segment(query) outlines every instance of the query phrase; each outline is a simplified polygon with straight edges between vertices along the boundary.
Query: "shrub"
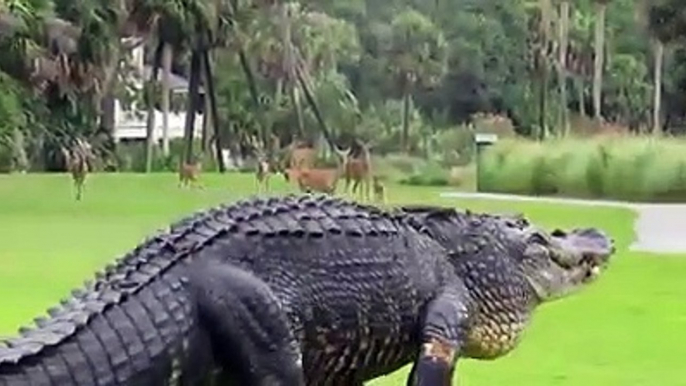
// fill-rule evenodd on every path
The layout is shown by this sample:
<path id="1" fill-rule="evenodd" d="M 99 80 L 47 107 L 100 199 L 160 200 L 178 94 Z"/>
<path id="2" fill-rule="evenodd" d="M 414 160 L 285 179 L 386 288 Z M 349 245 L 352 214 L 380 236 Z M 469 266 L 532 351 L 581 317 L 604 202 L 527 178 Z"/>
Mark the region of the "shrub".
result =
<path id="1" fill-rule="evenodd" d="M 475 180 L 475 169 L 473 164 L 468 166 L 454 166 L 450 168 L 448 180 L 449 185 L 454 186 L 458 186 L 463 187 L 468 186 L 473 187 L 473 183 Z"/>
<path id="2" fill-rule="evenodd" d="M 481 168 L 481 186 L 487 191 L 540 195 L 558 194 L 563 196 L 594 197 L 640 201 L 686 200 L 686 140 L 673 138 L 633 137 L 608 137 L 591 139 L 553 139 L 542 143 L 523 140 L 504 140 L 485 151 Z"/>
<path id="3" fill-rule="evenodd" d="M 426 162 L 425 160 L 417 157 L 409 156 L 404 154 L 398 153 L 392 153 L 394 154 L 389 154 L 377 163 L 383 163 L 384 168 L 392 169 L 397 172 L 404 174 L 413 174 L 419 168 L 423 166 Z"/>
<path id="4" fill-rule="evenodd" d="M 400 179 L 401 184 L 417 186 L 445 186 L 449 185 L 450 176 L 448 171 L 442 168 L 439 164 L 433 163 L 427 163 L 422 167 L 418 168 L 416 172 L 404 178 Z"/>
<path id="5" fill-rule="evenodd" d="M 460 126 L 438 132 L 433 137 L 433 149 L 438 159 L 437 160 L 447 167 L 454 166 L 463 166 L 469 164 L 472 160 L 474 152 L 473 136 L 473 132 L 469 130 L 466 126 Z"/>

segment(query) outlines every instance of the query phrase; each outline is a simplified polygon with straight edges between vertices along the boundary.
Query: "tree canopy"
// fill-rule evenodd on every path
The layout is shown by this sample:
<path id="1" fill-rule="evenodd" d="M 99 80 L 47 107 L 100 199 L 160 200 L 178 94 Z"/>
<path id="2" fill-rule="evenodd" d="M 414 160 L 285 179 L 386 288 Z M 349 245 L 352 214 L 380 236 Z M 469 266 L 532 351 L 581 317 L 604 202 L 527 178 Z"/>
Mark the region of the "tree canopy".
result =
<path id="1" fill-rule="evenodd" d="M 143 113 L 149 108 L 202 111 L 208 121 L 201 151 L 215 143 L 217 149 L 242 149 L 250 136 L 258 134 L 265 145 L 288 142 L 299 136 L 317 140 L 324 131 L 331 142 L 353 137 L 374 140 L 380 151 L 426 152 L 444 137 L 471 130 L 479 119 L 491 116 L 511 120 L 513 134 L 538 137 L 569 135 L 583 122 L 593 121 L 596 102 L 600 104 L 600 125 L 610 124 L 634 132 L 649 132 L 654 125 L 664 132 L 683 133 L 686 113 L 686 10 L 679 0 L 639 1 L 551 0 L 442 0 L 438 1 L 304 0 L 284 3 L 264 0 L 125 0 L 116 2 L 101 0 L 5 0 L 0 6 L 0 86 L 0 154 L 8 154 L 12 168 L 55 169 L 55 149 L 78 135 L 96 144 L 103 158 L 117 150 L 112 141 L 111 101 L 118 98 L 124 106 L 135 100 Z M 198 96 L 177 100 L 161 97 L 158 73 L 167 70 L 191 80 Z M 130 60 L 132 46 L 146 46 L 145 62 L 154 70 L 145 92 L 134 87 Z M 165 66 L 162 53 L 167 51 L 169 63 Z"/>

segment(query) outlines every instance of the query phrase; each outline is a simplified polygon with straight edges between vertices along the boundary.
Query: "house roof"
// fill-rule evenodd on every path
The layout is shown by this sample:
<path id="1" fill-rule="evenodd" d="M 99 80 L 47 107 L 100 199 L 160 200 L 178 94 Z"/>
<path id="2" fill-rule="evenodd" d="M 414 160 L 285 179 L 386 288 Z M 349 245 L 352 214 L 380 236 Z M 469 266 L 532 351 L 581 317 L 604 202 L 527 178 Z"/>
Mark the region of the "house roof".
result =
<path id="1" fill-rule="evenodd" d="M 170 75 L 170 90 L 174 93 L 187 93 L 189 81 L 184 77 L 180 75 L 176 74 L 172 72 Z M 152 67 L 151 65 L 143 65 L 143 76 L 145 79 L 149 79 L 151 75 Z M 157 76 L 157 80 L 160 81 L 162 80 L 162 69 L 159 69 Z M 199 86 L 199 93 L 204 95 L 204 90 L 202 86 Z"/>

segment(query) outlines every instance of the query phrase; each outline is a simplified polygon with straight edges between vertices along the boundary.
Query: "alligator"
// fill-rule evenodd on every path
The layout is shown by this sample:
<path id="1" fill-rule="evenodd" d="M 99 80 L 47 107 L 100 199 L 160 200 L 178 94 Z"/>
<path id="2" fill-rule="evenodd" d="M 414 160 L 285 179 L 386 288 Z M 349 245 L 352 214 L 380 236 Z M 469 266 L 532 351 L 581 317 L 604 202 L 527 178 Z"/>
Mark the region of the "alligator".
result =
<path id="1" fill-rule="evenodd" d="M 412 363 L 407 385 L 451 385 L 458 358 L 496 359 L 515 348 L 536 306 L 561 297 L 594 281 L 607 265 L 615 250 L 613 240 L 597 228 L 546 231 L 529 223 L 524 217 L 479 213 L 439 207 L 411 206 L 382 209 L 326 195 L 288 195 L 279 197 L 252 198 L 217 206 L 191 215 L 147 239 L 99 273 L 29 326 L 20 328 L 16 336 L 0 341 L 0 385 L 200 385 L 227 384 L 250 385 L 325 385 L 356 386 Z"/>

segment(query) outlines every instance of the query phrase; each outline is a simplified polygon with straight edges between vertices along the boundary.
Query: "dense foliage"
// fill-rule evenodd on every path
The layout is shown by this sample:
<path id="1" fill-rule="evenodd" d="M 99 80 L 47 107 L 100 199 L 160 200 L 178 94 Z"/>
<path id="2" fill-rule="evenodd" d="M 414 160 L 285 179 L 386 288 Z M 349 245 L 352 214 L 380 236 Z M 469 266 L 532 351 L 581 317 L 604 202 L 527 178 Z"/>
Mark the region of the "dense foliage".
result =
<path id="1" fill-rule="evenodd" d="M 471 133 L 476 130 L 495 131 L 504 136 L 521 135 L 539 139 L 600 130 L 681 133 L 686 112 L 686 19 L 680 1 L 588 0 L 446 0 L 437 1 L 307 0 L 286 3 L 261 0 L 148 0 L 113 2 L 102 0 L 5 0 L 0 7 L 0 45 L 5 53 L 0 60 L 0 164 L 6 169 L 60 169 L 56 148 L 81 135 L 95 144 L 105 165 L 122 167 L 113 138 L 112 100 L 117 97 L 125 106 L 135 101 L 144 114 L 149 109 L 203 111 L 208 119 L 201 142 L 193 146 L 191 120 L 187 120 L 187 146 L 177 147 L 189 160 L 193 152 L 216 154 L 223 148 L 245 153 L 249 137 L 256 136 L 266 148 L 283 146 L 297 136 L 343 143 L 353 137 L 375 141 L 375 153 L 405 152 L 446 167 L 467 164 L 472 156 Z M 151 77 L 163 81 L 147 82 L 144 88 L 133 88 L 130 49 L 139 43 L 146 46 L 146 62 L 154 67 Z M 150 140 L 143 152 L 149 162 L 137 163 L 143 170 L 170 164 L 170 143 L 165 138 L 159 146 Z M 165 75 L 172 72 L 189 78 L 189 96 L 180 101 L 170 97 Z M 162 159 L 153 163 L 153 154 L 159 150 Z"/>
<path id="2" fill-rule="evenodd" d="M 568 197 L 599 198 L 632 201 L 667 202 L 683 202 L 686 196 L 686 141 L 682 139 L 623 137 L 606 137 L 601 139 L 558 139 L 542 142 L 525 141 L 521 140 L 503 142 L 485 154 L 480 166 L 481 188 L 488 191 L 533 195 L 555 195 Z"/>

